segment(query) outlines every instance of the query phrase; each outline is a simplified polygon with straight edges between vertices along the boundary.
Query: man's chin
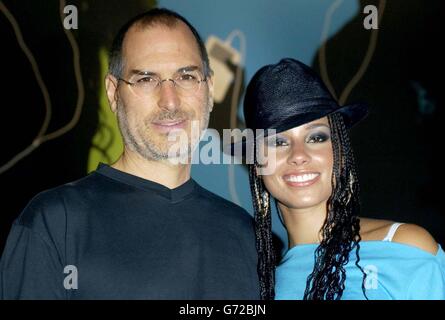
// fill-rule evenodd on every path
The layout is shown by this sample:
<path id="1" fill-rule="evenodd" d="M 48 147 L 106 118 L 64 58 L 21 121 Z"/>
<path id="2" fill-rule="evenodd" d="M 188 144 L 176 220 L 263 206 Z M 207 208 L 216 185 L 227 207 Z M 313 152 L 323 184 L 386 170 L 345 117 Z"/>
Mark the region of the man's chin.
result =
<path id="1" fill-rule="evenodd" d="M 172 164 L 176 165 L 181 164 L 191 164 L 191 155 L 189 151 L 188 151 L 184 153 L 168 154 L 166 160 Z"/>
<path id="2" fill-rule="evenodd" d="M 179 145 L 174 142 L 165 143 L 156 145 L 156 151 L 152 150 L 154 154 L 156 154 L 158 159 L 168 160 L 175 161 L 179 161 L 182 163 L 187 160 L 191 158 L 191 150 L 189 144 Z"/>

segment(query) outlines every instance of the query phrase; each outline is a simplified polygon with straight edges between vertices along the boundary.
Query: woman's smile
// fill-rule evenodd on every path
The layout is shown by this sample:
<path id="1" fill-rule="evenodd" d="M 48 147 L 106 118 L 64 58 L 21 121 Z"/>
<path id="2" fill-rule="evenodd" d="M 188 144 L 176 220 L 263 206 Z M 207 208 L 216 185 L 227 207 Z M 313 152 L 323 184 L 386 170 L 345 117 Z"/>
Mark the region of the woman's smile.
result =
<path id="1" fill-rule="evenodd" d="M 311 186 L 312 185 L 319 181 L 320 176 L 320 172 L 302 171 L 294 171 L 296 172 L 289 173 L 285 175 L 282 177 L 285 182 L 288 186 L 298 188 Z"/>

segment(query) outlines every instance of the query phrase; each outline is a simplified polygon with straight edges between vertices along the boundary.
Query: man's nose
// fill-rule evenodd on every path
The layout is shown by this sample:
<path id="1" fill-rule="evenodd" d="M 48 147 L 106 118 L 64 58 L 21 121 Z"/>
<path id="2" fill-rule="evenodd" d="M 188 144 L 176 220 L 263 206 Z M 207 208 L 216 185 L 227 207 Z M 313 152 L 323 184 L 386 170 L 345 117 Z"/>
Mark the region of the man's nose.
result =
<path id="1" fill-rule="evenodd" d="M 180 101 L 176 86 L 172 79 L 165 79 L 160 82 L 158 105 L 161 109 L 164 109 L 172 111 L 180 107 Z"/>

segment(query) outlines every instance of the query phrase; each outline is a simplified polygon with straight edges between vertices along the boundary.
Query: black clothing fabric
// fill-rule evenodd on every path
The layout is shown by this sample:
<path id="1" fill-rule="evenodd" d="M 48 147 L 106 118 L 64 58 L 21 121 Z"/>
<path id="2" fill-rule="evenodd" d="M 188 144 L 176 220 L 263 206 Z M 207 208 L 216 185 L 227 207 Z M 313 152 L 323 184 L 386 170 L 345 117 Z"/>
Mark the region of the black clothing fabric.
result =
<path id="1" fill-rule="evenodd" d="M 253 219 L 245 210 L 199 186 L 193 179 L 174 189 L 170 189 L 160 184 L 122 172 L 101 163 L 97 170 L 82 179 L 41 193 L 33 198 L 12 226 L 0 263 L 0 298 L 5 299 L 259 299 L 259 290 Z M 68 276 L 71 286 L 65 284 Z M 74 267 L 78 275 L 70 271 Z"/>

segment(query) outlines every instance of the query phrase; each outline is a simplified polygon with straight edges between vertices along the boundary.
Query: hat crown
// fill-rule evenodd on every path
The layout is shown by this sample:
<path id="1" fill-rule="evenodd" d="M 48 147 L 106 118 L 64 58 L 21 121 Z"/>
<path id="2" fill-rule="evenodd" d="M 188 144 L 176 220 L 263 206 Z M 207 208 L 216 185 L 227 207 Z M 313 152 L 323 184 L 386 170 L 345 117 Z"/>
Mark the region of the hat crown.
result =
<path id="1" fill-rule="evenodd" d="M 256 129 L 261 128 L 265 129 L 270 127 L 263 120 L 266 118 L 277 121 L 283 120 L 291 114 L 293 115 L 309 112 L 313 109 L 319 109 L 321 104 L 333 110 L 337 107 L 337 103 L 317 74 L 310 68 L 296 59 L 286 58 L 275 64 L 266 66 L 260 69 L 253 77 L 247 88 L 244 103 L 244 113 L 247 127 Z"/>
<path id="2" fill-rule="evenodd" d="M 357 103 L 341 106 L 335 100 L 320 78 L 311 68 L 299 61 L 291 58 L 286 58 L 273 65 L 267 65 L 258 70 L 248 84 L 244 100 L 244 112 L 246 127 L 253 130 L 256 138 L 261 138 L 270 134 L 268 129 L 274 129 L 276 133 L 282 132 L 322 118 L 333 113 L 339 113 L 343 118 L 345 127 L 349 129 L 364 118 L 368 113 L 368 106 L 364 103 Z M 231 144 L 228 153 L 233 155 L 235 145 L 252 144 L 255 139 L 249 141 L 242 139 Z M 264 129 L 265 131 L 259 133 L 257 129 Z"/>

